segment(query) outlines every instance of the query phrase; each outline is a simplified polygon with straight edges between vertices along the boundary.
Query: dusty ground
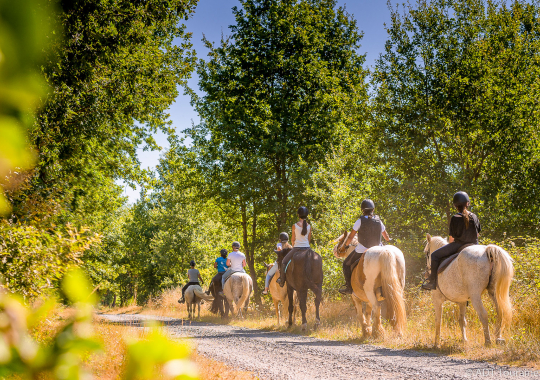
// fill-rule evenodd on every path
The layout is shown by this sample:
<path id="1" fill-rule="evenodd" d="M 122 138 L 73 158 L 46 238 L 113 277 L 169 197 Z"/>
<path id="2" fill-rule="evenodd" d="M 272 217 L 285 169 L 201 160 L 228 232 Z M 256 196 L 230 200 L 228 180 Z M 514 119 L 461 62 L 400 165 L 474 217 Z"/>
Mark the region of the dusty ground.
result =
<path id="1" fill-rule="evenodd" d="M 319 379 L 349 379 L 353 378 L 374 379 L 464 379 L 478 378 L 499 379 L 540 379 L 540 372 L 522 368 L 500 366 L 490 363 L 452 358 L 411 350 L 395 350 L 369 345 L 356 345 L 277 332 L 189 321 L 180 319 L 142 315 L 100 315 L 111 322 L 125 323 L 135 326 L 141 326 L 140 320 L 153 319 L 163 321 L 172 336 L 195 338 L 198 353 L 236 368 L 254 373 L 261 379 L 292 379 L 296 380 Z"/>

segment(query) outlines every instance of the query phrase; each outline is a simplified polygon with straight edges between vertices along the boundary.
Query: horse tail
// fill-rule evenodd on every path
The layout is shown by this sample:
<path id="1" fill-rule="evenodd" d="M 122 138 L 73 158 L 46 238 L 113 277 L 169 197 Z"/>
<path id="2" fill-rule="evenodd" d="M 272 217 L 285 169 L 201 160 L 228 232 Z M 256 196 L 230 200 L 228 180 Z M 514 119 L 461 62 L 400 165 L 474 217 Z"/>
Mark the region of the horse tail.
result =
<path id="1" fill-rule="evenodd" d="M 489 259 L 493 264 L 492 272 L 491 274 L 494 281 L 495 298 L 497 302 L 497 310 L 502 319 L 501 329 L 510 325 L 512 314 L 512 307 L 509 295 L 509 288 L 514 275 L 513 260 L 507 252 L 502 248 L 492 244 L 491 244 L 486 247 L 486 253 Z"/>
<path id="2" fill-rule="evenodd" d="M 242 292 L 241 296 L 236 305 L 236 306 L 239 310 L 245 306 L 247 307 L 246 302 L 249 298 L 251 291 L 251 286 L 250 282 L 251 278 L 248 274 L 242 274 L 241 278 L 242 282 Z"/>
<path id="3" fill-rule="evenodd" d="M 220 296 L 216 296 L 213 301 L 211 305 L 210 312 L 214 314 L 217 314 L 219 311 L 220 304 L 222 301 L 221 297 Z"/>
<path id="4" fill-rule="evenodd" d="M 315 259 L 317 253 L 310 249 L 307 253 L 305 257 L 304 270 L 304 274 L 305 280 L 308 285 L 312 290 L 315 294 L 319 289 L 319 285 L 314 282 L 313 280 L 312 267 L 312 263 Z"/>
<path id="5" fill-rule="evenodd" d="M 394 315 L 395 323 L 394 328 L 400 335 L 406 327 L 406 312 L 405 303 L 403 297 L 403 291 L 402 284 L 397 271 L 397 262 L 396 257 L 390 249 L 383 249 L 379 257 L 379 261 L 381 268 L 381 275 L 383 294 L 391 311 L 390 315 Z"/>
<path id="6" fill-rule="evenodd" d="M 195 288 L 194 291 L 195 295 L 200 298 L 206 301 L 211 301 L 215 298 L 211 296 L 206 294 L 202 289 Z"/>

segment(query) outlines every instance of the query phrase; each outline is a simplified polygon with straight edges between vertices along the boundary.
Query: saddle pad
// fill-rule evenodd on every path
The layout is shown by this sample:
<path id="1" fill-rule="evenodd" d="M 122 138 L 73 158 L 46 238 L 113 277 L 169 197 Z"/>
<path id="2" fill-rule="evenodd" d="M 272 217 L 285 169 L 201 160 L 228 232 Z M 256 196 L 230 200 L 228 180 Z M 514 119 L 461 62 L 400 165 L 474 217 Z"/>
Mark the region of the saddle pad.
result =
<path id="1" fill-rule="evenodd" d="M 454 254 L 445 259 L 440 265 L 438 269 L 437 274 L 441 274 L 457 257 L 464 249 L 473 245 L 476 245 L 471 243 L 472 244 L 466 244 L 460 247 L 457 253 Z"/>

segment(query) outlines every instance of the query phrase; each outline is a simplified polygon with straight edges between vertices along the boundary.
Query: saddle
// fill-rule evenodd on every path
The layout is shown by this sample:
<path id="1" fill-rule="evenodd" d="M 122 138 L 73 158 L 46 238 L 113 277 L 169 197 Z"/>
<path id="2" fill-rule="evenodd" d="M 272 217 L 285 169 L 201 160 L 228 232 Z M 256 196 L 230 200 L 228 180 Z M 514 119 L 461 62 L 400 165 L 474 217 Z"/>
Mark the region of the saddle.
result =
<path id="1" fill-rule="evenodd" d="M 477 244 L 471 243 L 470 244 L 466 244 L 460 247 L 457 253 L 454 254 L 450 256 L 443 260 L 438 269 L 437 274 L 441 274 L 459 255 L 464 249 L 471 246 Z"/>

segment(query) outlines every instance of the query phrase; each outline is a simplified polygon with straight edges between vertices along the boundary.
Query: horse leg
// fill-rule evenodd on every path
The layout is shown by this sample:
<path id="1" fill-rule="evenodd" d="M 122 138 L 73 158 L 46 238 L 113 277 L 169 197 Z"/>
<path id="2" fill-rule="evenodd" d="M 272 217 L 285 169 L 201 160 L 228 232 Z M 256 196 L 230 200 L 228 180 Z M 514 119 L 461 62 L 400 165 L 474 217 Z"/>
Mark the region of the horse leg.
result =
<path id="1" fill-rule="evenodd" d="M 200 302 L 196 305 L 198 305 L 198 314 L 197 318 L 200 319 L 200 311 L 201 303 Z"/>
<path id="2" fill-rule="evenodd" d="M 442 316 L 443 305 L 445 298 L 440 293 L 437 289 L 436 291 L 432 291 L 432 299 L 435 311 L 435 336 L 434 347 L 438 347 L 440 339 L 441 330 Z"/>
<path id="3" fill-rule="evenodd" d="M 462 336 L 463 342 L 467 342 L 466 331 L 467 322 L 466 319 L 466 313 L 467 303 L 465 302 L 461 302 L 463 303 L 459 303 L 460 312 L 459 321 L 462 334 Z"/>
<path id="4" fill-rule="evenodd" d="M 483 326 L 485 339 L 485 346 L 491 346 L 491 341 L 488 322 L 488 315 L 487 311 L 483 305 L 480 292 L 476 294 L 471 294 L 471 301 L 474 308 L 478 314 L 480 320 Z"/>
<path id="5" fill-rule="evenodd" d="M 363 337 L 367 337 L 368 336 L 367 327 L 363 306 L 363 302 L 357 297 L 353 294 L 352 299 L 356 309 L 358 322 L 362 325 L 362 331 Z M 369 335 L 372 334 L 370 330 Z"/>
<path id="6" fill-rule="evenodd" d="M 302 291 L 297 291 L 297 294 L 299 299 L 301 312 L 302 314 L 302 331 L 308 330 L 307 329 L 307 320 L 306 316 L 307 308 L 307 290 L 305 289 L 300 290 Z"/>
<path id="7" fill-rule="evenodd" d="M 504 338 L 502 336 L 502 317 L 498 302 L 495 296 L 495 294 L 493 290 L 488 290 L 489 295 L 493 302 L 496 310 L 497 312 L 497 320 L 495 328 L 496 344 L 504 344 L 505 342 Z"/>
<path id="8" fill-rule="evenodd" d="M 320 318 L 319 311 L 320 305 L 322 298 L 322 288 L 318 286 L 315 292 L 315 317 L 316 317 L 315 324 L 315 328 L 317 328 L 320 324 Z"/>
<path id="9" fill-rule="evenodd" d="M 294 296 L 294 289 L 291 287 L 287 285 L 287 291 L 289 303 L 288 309 L 289 313 L 289 324 L 288 322 L 289 327 L 293 325 L 294 323 L 293 315 L 294 307 L 293 294 Z"/>
<path id="10" fill-rule="evenodd" d="M 278 300 L 274 298 L 273 297 L 273 301 L 275 309 L 277 320 L 278 327 L 280 324 L 280 319 L 279 304 L 279 300 Z"/>
<path id="11" fill-rule="evenodd" d="M 366 279 L 364 286 L 364 290 L 367 297 L 369 301 L 370 305 L 374 312 L 374 319 L 373 323 L 372 332 L 375 337 L 384 336 L 384 330 L 381 324 L 381 308 L 374 290 L 375 278 L 377 277 L 372 275 Z"/>

